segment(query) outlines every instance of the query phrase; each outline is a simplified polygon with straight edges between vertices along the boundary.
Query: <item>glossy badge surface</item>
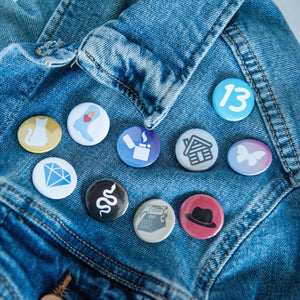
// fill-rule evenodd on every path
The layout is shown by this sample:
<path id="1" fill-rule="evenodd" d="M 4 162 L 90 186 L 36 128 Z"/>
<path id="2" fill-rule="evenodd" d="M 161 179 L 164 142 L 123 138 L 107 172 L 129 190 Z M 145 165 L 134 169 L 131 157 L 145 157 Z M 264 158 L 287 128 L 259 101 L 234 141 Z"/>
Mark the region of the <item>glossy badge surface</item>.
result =
<path id="1" fill-rule="evenodd" d="M 254 93 L 249 85 L 244 81 L 240 79 L 234 78 L 230 78 L 224 80 L 218 84 L 213 93 L 212 100 L 214 108 L 219 116 L 229 121 L 238 121 L 243 119 L 247 117 L 252 111 L 254 107 L 255 101 Z"/>
<path id="2" fill-rule="evenodd" d="M 251 176 L 260 174 L 261 173 L 268 169 L 272 161 L 272 154 L 268 146 L 260 141 L 252 139 L 246 139 L 238 142 L 231 146 L 228 152 L 227 156 L 227 160 L 231 168 L 239 174 Z"/>
<path id="3" fill-rule="evenodd" d="M 108 116 L 106 112 L 100 105 L 90 102 L 86 102 L 78 105 L 70 112 L 67 123 L 68 131 L 71 137 L 78 143 L 82 145 L 89 146 L 95 145 L 99 143 L 107 136 L 110 126 L 110 121 Z"/>
<path id="4" fill-rule="evenodd" d="M 35 167 L 32 174 L 32 180 L 35 187 L 41 194 L 49 198 L 54 199 L 61 199 L 66 197 L 71 194 L 74 190 L 77 184 L 77 176 L 75 171 L 73 167 L 66 161 L 60 158 L 54 157 L 49 157 L 39 162 Z"/>
<path id="5" fill-rule="evenodd" d="M 182 227 L 187 234 L 194 238 L 199 239 L 206 239 L 210 238 L 214 236 L 219 232 L 223 225 L 224 221 L 224 215 L 223 210 L 221 206 L 217 200 L 210 196 L 203 194 L 198 194 L 188 198 L 182 205 L 180 209 L 179 219 Z"/>
<path id="6" fill-rule="evenodd" d="M 142 126 L 135 126 L 127 129 L 122 133 L 118 139 L 117 144 L 117 150 L 120 157 L 126 164 L 133 167 L 140 168 L 148 166 L 152 164 L 158 158 L 160 151 L 160 142 L 158 137 L 153 130 L 148 130 Z"/>
<path id="7" fill-rule="evenodd" d="M 89 214 L 96 219 L 103 222 L 112 221 L 118 218 L 124 214 L 128 207 L 129 199 L 127 191 L 121 183 L 116 180 L 112 179 L 105 179 L 96 182 L 91 185 L 88 190 L 86 194 L 86 204 Z"/>
<path id="8" fill-rule="evenodd" d="M 186 169 L 192 171 L 204 171 L 212 167 L 216 161 L 218 154 L 218 146 L 215 139 L 211 134 L 204 130 L 200 129 L 190 129 L 184 133 L 178 138 L 175 149 L 177 159 L 182 166 Z"/>
<path id="9" fill-rule="evenodd" d="M 46 116 L 36 116 L 30 118 L 23 122 L 19 128 L 18 133 L 18 140 L 21 146 L 26 150 L 30 152 L 37 153 L 41 153 L 49 151 L 56 147 L 60 141 L 62 136 L 62 131 L 60 125 L 54 120 Z"/>
<path id="10" fill-rule="evenodd" d="M 166 202 L 162 200 L 158 199 L 153 199 L 145 202 L 139 207 L 135 215 L 134 220 L 134 229 L 138 237 L 143 240 L 150 243 L 154 243 L 159 242 L 165 239 L 169 236 L 173 229 L 175 224 L 175 214 L 173 208 Z"/>

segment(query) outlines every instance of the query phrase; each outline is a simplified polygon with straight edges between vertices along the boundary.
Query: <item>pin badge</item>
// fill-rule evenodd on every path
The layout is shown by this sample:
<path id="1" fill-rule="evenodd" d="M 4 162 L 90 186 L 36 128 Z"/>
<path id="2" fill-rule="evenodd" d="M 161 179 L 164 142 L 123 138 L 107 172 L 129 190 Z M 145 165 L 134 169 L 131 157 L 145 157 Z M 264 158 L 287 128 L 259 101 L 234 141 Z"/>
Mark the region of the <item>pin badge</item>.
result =
<path id="1" fill-rule="evenodd" d="M 57 146 L 61 139 L 62 135 L 62 131 L 60 125 L 54 120 L 46 116 L 36 116 L 28 119 L 20 125 L 18 132 L 18 140 L 21 146 L 26 150 L 30 152 L 37 153 L 43 153 L 51 150 Z"/>
<path id="2" fill-rule="evenodd" d="M 175 216 L 173 208 L 165 201 L 158 199 L 153 199 L 143 203 L 138 209 L 135 215 L 134 220 L 134 229 L 138 237 L 143 240 L 150 243 L 154 243 L 159 242 L 165 239 L 169 236 L 173 229 L 175 224 Z"/>
<path id="3" fill-rule="evenodd" d="M 135 126 L 125 130 L 120 136 L 117 142 L 117 150 L 120 157 L 126 164 L 133 167 L 140 168 L 145 167 L 150 165 L 158 158 L 160 151 L 160 142 L 158 137 L 153 130 L 148 130 L 142 126 Z"/>
<path id="4" fill-rule="evenodd" d="M 238 121 L 243 119 L 247 117 L 252 111 L 254 107 L 255 101 L 254 93 L 249 85 L 244 81 L 240 79 L 234 78 L 228 78 L 219 83 L 215 89 L 213 95 L 212 100 L 214 108 L 219 116 L 229 121 Z"/>
<path id="5" fill-rule="evenodd" d="M 92 184 L 89 188 L 86 194 L 86 203 L 89 214 L 96 219 L 103 222 L 112 221 L 118 218 L 124 214 L 128 207 L 129 201 L 128 193 L 126 189 L 121 183 L 116 180 L 112 179 L 103 179 Z"/>
<path id="6" fill-rule="evenodd" d="M 211 134 L 204 130 L 200 129 L 191 129 L 182 134 L 178 139 L 175 147 L 176 155 L 177 159 L 182 166 L 188 170 L 193 171 L 204 171 L 208 169 L 213 166 L 217 159 L 218 155 L 218 147 L 216 142 L 214 138 Z"/>
<path id="7" fill-rule="evenodd" d="M 78 105 L 70 112 L 67 123 L 68 131 L 71 137 L 78 143 L 82 145 L 89 146 L 95 145 L 99 143 L 107 136 L 109 129 L 110 125 L 110 121 L 108 116 L 106 112 L 100 105 L 90 102 L 86 102 Z"/>
<path id="8" fill-rule="evenodd" d="M 35 167 L 33 171 L 32 176 L 33 183 L 36 189 L 43 195 L 49 198 L 54 199 L 61 199 L 66 197 L 71 194 L 74 190 L 77 184 L 77 176 L 75 171 L 73 167 L 66 161 L 60 158 L 54 157 L 50 157 L 40 161 Z"/>
<path id="9" fill-rule="evenodd" d="M 223 225 L 224 221 L 224 215 L 223 210 L 221 206 L 217 200 L 212 197 L 208 195 L 202 194 L 199 194 L 192 196 L 185 200 L 180 209 L 179 217 L 180 223 L 185 232 L 192 237 L 198 239 L 206 239 L 210 238 L 214 236 L 219 232 Z"/>
<path id="10" fill-rule="evenodd" d="M 272 161 L 272 155 L 271 151 L 267 145 L 260 141 L 253 139 L 246 139 L 238 142 L 231 146 L 228 152 L 227 156 L 227 160 L 231 168 L 238 173 L 245 175 L 251 176 L 260 174 L 267 170 L 270 165 Z"/>

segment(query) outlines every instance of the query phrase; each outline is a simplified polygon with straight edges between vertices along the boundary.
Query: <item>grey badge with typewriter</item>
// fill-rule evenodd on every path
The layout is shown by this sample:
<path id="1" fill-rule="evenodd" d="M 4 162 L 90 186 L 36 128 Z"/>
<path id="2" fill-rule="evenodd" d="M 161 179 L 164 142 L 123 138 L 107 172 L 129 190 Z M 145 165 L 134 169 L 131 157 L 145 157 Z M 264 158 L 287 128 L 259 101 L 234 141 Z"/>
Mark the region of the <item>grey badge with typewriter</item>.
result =
<path id="1" fill-rule="evenodd" d="M 175 223 L 175 215 L 172 207 L 166 202 L 162 200 L 158 199 L 153 199 L 143 203 L 138 209 L 135 215 L 134 220 L 134 228 L 136 233 L 138 237 L 147 242 L 154 243 L 159 242 L 167 238 L 172 231 L 174 227 Z"/>

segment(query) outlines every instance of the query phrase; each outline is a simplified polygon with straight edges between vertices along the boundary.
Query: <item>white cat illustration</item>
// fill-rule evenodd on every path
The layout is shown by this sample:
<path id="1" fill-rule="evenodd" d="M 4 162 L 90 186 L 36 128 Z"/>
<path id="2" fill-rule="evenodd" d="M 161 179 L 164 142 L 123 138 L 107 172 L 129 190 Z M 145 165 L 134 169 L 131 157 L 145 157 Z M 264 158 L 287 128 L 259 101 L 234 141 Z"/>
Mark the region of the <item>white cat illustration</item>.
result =
<path id="1" fill-rule="evenodd" d="M 41 147 L 45 145 L 47 143 L 48 139 L 47 135 L 46 134 L 46 126 L 48 119 L 49 118 L 42 119 L 36 118 L 36 126 L 34 129 L 33 134 L 31 128 L 28 128 L 28 133 L 25 138 L 25 143 L 30 146 L 34 146 Z"/>

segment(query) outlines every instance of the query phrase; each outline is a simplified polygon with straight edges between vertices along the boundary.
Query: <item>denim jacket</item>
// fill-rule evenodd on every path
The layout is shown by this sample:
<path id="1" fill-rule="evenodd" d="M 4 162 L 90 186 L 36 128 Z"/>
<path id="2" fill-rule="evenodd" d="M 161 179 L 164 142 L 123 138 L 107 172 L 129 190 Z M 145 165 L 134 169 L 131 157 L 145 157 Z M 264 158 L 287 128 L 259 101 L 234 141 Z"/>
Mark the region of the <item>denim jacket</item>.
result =
<path id="1" fill-rule="evenodd" d="M 190 0 L 151 0 L 128 1 L 76 0 L 48 1 L 2 0 L 0 7 L 0 299 L 38 299 L 51 292 L 62 283 L 68 273 L 72 276 L 64 299 L 300 299 L 300 249 L 299 245 L 300 223 L 299 189 L 300 179 L 300 114 L 300 52 L 298 44 L 276 6 L 269 0 L 218 0 L 212 1 Z M 178 221 L 179 209 L 186 198 L 197 193 L 207 194 L 217 199 L 223 208 L 225 217 L 223 228 L 215 237 L 205 240 L 194 239 L 185 233 Z M 50 156 L 64 158 L 75 168 L 78 178 L 77 187 L 71 195 L 61 200 L 51 200 L 38 193 L 31 182 L 32 169 L 40 160 Z M 190 172 L 182 168 L 175 158 L 175 143 L 180 134 L 191 128 L 201 128 L 211 133 L 219 144 L 219 155 L 215 166 L 204 172 Z M 102 223 L 89 216 L 84 201 L 86 191 L 93 182 L 103 178 L 114 178 L 125 186 L 129 195 L 129 208 L 123 216 L 112 222 Z M 156 132 L 161 142 L 161 153 L 157 161 L 149 167 L 138 169 L 127 166 L 119 159 L 116 148 L 118 136 L 128 127 L 142 124 Z M 111 125 L 108 135 L 100 144 L 88 148 L 76 143 L 67 132 L 67 118 L 72 108 L 83 102 L 93 102 L 102 106 L 108 113 Z M 225 78 L 241 78 L 250 85 L 255 95 L 255 108 L 248 118 L 238 122 L 230 122 L 218 117 L 212 105 L 212 93 L 217 84 Z M 173 207 L 176 217 L 175 228 L 169 237 L 160 243 L 146 243 L 137 237 L 133 228 L 133 218 L 137 209 L 146 199 L 164 199 Z M 244 176 L 236 173 L 227 165 L 226 156 L 231 145 L 245 137 L 263 141 L 272 150 L 273 160 L 268 170 L 257 176 Z M 45 115 L 56 120 L 62 128 L 62 141 L 50 152 L 39 154 L 29 153 L 18 144 L 17 129 L 26 119 L 37 115 Z"/>

